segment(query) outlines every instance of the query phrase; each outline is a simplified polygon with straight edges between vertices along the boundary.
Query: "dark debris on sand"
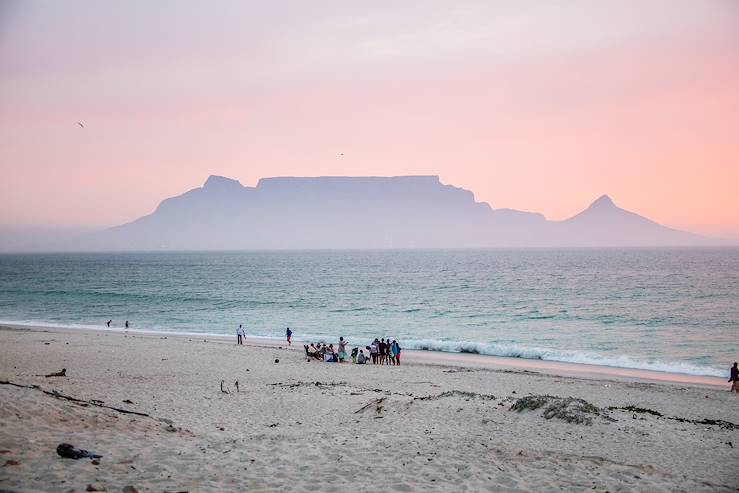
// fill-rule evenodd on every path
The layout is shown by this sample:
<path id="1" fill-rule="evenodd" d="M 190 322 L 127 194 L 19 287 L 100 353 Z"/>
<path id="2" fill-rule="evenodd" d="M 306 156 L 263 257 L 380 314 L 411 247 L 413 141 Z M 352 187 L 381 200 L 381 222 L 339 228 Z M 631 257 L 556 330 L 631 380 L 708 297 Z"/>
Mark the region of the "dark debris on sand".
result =
<path id="1" fill-rule="evenodd" d="M 347 386 L 347 382 L 342 381 L 338 382 L 323 382 L 317 381 L 313 382 L 309 382 L 297 381 L 299 382 L 287 383 L 280 382 L 267 384 L 267 386 L 275 386 L 287 389 L 291 389 L 304 386 L 311 387 L 328 388 L 332 387 Z"/>
<path id="2" fill-rule="evenodd" d="M 648 414 L 653 415 L 662 418 L 663 414 L 657 411 L 651 409 L 638 407 L 636 406 L 630 405 L 622 407 L 613 406 L 609 406 L 608 409 L 611 410 L 621 410 L 641 414 Z"/>
<path id="3" fill-rule="evenodd" d="M 688 418 L 664 416 L 664 414 L 654 410 L 631 405 L 621 407 L 613 406 L 608 407 L 609 410 L 618 410 L 631 412 L 637 414 L 647 414 L 658 417 L 683 423 L 688 423 L 696 425 L 711 426 L 717 426 L 722 429 L 731 430 L 739 429 L 739 425 L 725 420 L 704 418 L 705 419 L 688 419 Z"/>
<path id="4" fill-rule="evenodd" d="M 439 399 L 455 397 L 459 397 L 468 400 L 472 399 L 491 400 L 495 400 L 495 396 L 488 394 L 481 394 L 473 392 L 454 390 L 448 391 L 435 395 L 428 396 L 422 397 L 414 397 L 414 400 L 435 400 Z"/>

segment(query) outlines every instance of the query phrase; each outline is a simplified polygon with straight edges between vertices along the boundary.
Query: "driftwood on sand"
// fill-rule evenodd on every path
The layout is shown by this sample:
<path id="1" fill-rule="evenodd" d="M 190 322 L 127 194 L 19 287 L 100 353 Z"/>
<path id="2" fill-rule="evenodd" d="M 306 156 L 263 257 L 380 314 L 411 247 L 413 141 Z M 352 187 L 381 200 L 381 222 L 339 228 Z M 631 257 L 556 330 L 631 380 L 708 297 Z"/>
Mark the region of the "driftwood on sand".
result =
<path id="1" fill-rule="evenodd" d="M 64 367 L 61 371 L 48 374 L 44 375 L 43 376 L 47 378 L 54 377 L 66 377 L 66 370 Z M 42 375 L 38 375 L 36 376 L 40 376 Z"/>
<path id="2" fill-rule="evenodd" d="M 19 384 L 8 381 L 0 381 L 0 385 L 9 385 L 21 388 L 25 388 L 40 391 L 47 395 L 49 395 L 58 399 L 65 400 L 76 403 L 83 406 L 87 406 L 89 405 L 108 409 L 125 414 L 131 414 L 146 417 L 153 417 L 148 414 L 114 407 L 106 405 L 102 401 L 96 400 L 86 400 L 77 398 L 63 394 L 55 390 L 48 391 L 43 389 L 37 385 L 29 385 Z"/>

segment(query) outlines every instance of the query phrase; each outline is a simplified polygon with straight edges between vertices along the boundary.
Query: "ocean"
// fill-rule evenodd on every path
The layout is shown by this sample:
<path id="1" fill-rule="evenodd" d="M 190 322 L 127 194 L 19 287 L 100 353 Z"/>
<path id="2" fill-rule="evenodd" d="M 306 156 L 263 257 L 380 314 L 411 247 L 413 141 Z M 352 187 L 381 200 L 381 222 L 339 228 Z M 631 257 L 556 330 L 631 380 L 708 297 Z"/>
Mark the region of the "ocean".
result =
<path id="1" fill-rule="evenodd" d="M 0 323 L 92 328 L 105 328 L 105 321 L 113 319 L 112 328 L 122 328 L 126 319 L 133 329 L 179 333 L 234 334 L 237 326 L 243 323 L 249 336 L 283 338 L 286 326 L 291 328 L 297 341 L 334 341 L 341 336 L 362 347 L 375 337 L 393 337 L 406 349 L 462 352 L 714 376 L 728 375 L 728 366 L 739 358 L 739 248 L 711 248 L 631 249 L 404 250 L 118 253 L 0 254 Z"/>

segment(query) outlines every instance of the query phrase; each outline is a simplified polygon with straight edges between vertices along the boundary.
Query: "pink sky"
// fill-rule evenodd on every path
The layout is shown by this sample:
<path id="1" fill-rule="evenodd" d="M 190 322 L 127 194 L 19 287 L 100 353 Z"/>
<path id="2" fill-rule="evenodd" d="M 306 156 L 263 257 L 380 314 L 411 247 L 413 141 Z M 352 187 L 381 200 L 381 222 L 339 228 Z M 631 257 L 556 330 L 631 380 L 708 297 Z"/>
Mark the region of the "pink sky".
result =
<path id="1" fill-rule="evenodd" d="M 739 3 L 732 1 L 654 1 L 646 2 L 342 2 L 121 2 L 4 2 L 0 12 L 0 226 L 111 226 L 148 214 L 162 199 L 201 185 L 209 174 L 222 174 L 253 186 L 260 177 L 278 176 L 438 174 L 443 182 L 472 190 L 477 198 L 494 206 L 541 212 L 551 219 L 569 218 L 605 192 L 619 205 L 669 226 L 739 240 Z"/>

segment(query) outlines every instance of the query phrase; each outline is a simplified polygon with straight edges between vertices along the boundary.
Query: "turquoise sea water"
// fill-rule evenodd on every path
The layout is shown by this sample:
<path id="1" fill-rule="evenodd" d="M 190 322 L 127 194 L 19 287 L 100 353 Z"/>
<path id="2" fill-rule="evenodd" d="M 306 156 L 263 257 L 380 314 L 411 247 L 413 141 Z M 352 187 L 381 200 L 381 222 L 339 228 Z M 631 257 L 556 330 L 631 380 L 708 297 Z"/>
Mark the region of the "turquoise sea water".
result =
<path id="1" fill-rule="evenodd" d="M 240 322 L 251 336 L 283 337 L 286 325 L 294 329 L 296 339 L 332 341 L 342 335 L 363 346 L 373 337 L 396 337 L 405 348 L 457 351 L 718 376 L 726 375 L 731 362 L 739 359 L 739 248 L 705 249 L 440 250 L 175 253 L 21 254 L 0 255 L 0 322 L 91 327 L 102 327 L 109 318 L 119 329 L 127 319 L 135 329 L 232 335 Z"/>

